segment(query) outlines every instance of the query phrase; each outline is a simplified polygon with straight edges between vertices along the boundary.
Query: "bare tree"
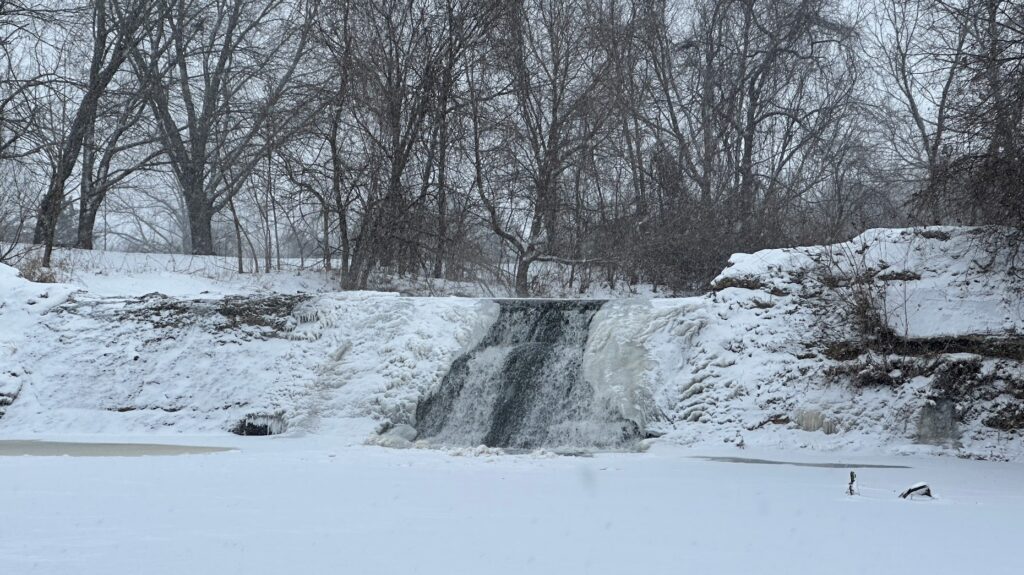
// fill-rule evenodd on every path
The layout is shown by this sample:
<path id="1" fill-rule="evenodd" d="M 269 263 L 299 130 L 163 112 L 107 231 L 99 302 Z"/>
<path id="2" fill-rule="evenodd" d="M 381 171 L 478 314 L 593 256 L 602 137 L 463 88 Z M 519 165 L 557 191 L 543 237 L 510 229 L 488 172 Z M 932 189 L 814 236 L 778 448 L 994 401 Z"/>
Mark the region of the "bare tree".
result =
<path id="1" fill-rule="evenodd" d="M 764 3 L 729 0 L 695 0 L 691 12 L 681 16 L 661 2 L 643 14 L 644 24 L 638 41 L 646 47 L 649 103 L 636 109 L 651 134 L 651 175 L 656 219 L 655 236 L 643 239 L 646 244 L 664 247 L 666 240 L 678 255 L 668 266 L 684 278 L 709 280 L 731 252 L 790 243 L 796 240 L 791 222 L 806 198 L 826 182 L 825 164 L 815 160 L 832 151 L 828 137 L 839 134 L 833 128 L 859 113 L 852 96 L 859 77 L 855 55 L 856 31 L 832 4 L 824 0 L 798 0 Z"/>
<path id="2" fill-rule="evenodd" d="M 191 254 L 213 254 L 212 219 L 239 191 L 275 140 L 264 137 L 266 125 L 276 109 L 288 100 L 316 11 L 316 3 L 294 3 L 283 0 L 176 0 L 164 8 L 161 24 L 131 56 L 157 127 L 160 140 L 188 210 Z"/>
<path id="3" fill-rule="evenodd" d="M 94 230 L 98 212 L 107 196 L 113 189 L 126 184 L 139 173 L 150 168 L 162 153 L 151 133 L 150 126 L 145 121 L 146 111 L 145 104 L 135 85 L 129 85 L 122 93 L 110 95 L 101 106 L 96 120 L 87 132 L 83 143 L 80 180 L 77 233 L 75 247 L 83 249 L 94 249 Z"/>
<path id="4" fill-rule="evenodd" d="M 566 177 L 568 168 L 585 155 L 602 135 L 609 115 L 606 76 L 608 64 L 605 54 L 589 41 L 584 2 L 552 2 L 527 0 L 508 4 L 502 16 L 500 34 L 497 38 L 497 68 L 491 72 L 494 93 L 489 108 L 492 130 L 489 136 L 500 140 L 505 168 L 489 177 L 481 171 L 478 145 L 478 191 L 492 229 L 516 254 L 514 289 L 521 295 L 529 294 L 529 269 L 535 261 L 569 261 L 571 256 L 560 242 L 560 230 L 566 203 Z M 481 123 L 477 118 L 477 138 Z"/>
<path id="5" fill-rule="evenodd" d="M 892 114 L 882 119 L 892 131 L 889 137 L 909 176 L 922 182 L 915 191 L 917 203 L 929 222 L 941 220 L 938 190 L 946 168 L 944 154 L 950 114 L 958 78 L 962 73 L 967 28 L 936 12 L 924 1 L 892 0 L 880 3 L 874 38 L 883 63 L 879 85 L 886 96 L 896 103 L 896 110 L 886 107 Z"/>
<path id="6" fill-rule="evenodd" d="M 523 296 L 555 283 L 584 292 L 594 281 L 663 284 L 674 290 L 700 290 L 735 251 L 840 240 L 866 227 L 912 221 L 1024 225 L 1024 7 L 1008 0 L 880 0 L 867 10 L 834 0 L 205 0 L 107 0 L 57 7 L 0 0 L 0 223 L 2 236 L 16 242 L 35 212 L 37 241 L 92 247 L 94 228 L 108 247 L 236 254 L 240 271 L 280 268 L 285 257 L 316 258 L 350 290 L 398 275 L 501 283 Z M 85 15 L 92 24 L 86 34 L 68 24 Z"/>
<path id="7" fill-rule="evenodd" d="M 94 0 L 92 14 L 92 52 L 87 79 L 77 108 L 70 122 L 54 166 L 48 189 L 40 205 L 33 242 L 45 244 L 42 266 L 49 267 L 58 220 L 65 200 L 65 186 L 78 160 L 85 139 L 93 129 L 100 99 L 136 44 L 140 41 L 140 33 L 150 20 L 151 4 L 148 0 L 134 0 L 130 2 L 108 2 L 104 0 Z"/>

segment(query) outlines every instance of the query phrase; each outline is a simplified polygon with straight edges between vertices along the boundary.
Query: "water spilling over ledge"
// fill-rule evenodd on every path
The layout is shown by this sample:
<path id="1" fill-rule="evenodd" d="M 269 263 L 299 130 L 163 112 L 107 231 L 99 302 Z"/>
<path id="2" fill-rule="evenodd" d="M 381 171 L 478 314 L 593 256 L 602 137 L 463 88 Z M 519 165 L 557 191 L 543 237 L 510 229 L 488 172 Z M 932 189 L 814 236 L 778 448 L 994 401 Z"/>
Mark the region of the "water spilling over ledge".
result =
<path id="1" fill-rule="evenodd" d="M 453 446 L 478 446 L 524 449 L 542 448 L 586 448 L 619 449 L 634 446 L 642 434 L 639 425 L 625 419 L 608 403 L 597 398 L 593 388 L 582 376 L 583 356 L 592 319 L 604 302 L 559 300 L 499 300 L 500 314 L 487 335 L 477 347 L 455 361 L 438 390 L 418 403 L 416 414 L 418 438 L 434 444 Z"/>

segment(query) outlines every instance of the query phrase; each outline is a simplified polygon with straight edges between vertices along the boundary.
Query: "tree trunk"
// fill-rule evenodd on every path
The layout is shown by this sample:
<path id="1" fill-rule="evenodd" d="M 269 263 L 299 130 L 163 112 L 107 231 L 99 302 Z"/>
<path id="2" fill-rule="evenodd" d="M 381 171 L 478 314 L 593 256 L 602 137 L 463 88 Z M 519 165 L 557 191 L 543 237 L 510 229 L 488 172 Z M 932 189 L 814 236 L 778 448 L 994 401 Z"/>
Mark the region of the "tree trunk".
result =
<path id="1" fill-rule="evenodd" d="M 554 169 L 548 165 L 552 160 L 545 158 L 541 166 L 541 170 L 536 185 L 536 208 L 535 213 L 539 214 L 546 237 L 546 248 L 549 254 L 558 253 L 558 209 L 557 185 L 553 174 Z M 536 237 L 538 230 L 530 237 Z"/>
<path id="2" fill-rule="evenodd" d="M 94 248 L 94 230 L 97 213 L 98 213 L 99 203 L 82 202 L 79 213 L 76 247 L 80 249 L 91 250 Z"/>
<path id="3" fill-rule="evenodd" d="M 206 199 L 204 191 L 200 189 L 195 191 L 189 190 L 184 195 L 188 214 L 191 249 L 191 255 L 214 255 L 214 251 L 212 231 L 212 208 Z"/>
<path id="4" fill-rule="evenodd" d="M 346 290 L 365 290 L 368 285 L 368 278 L 373 266 L 372 257 L 365 253 L 367 250 L 358 249 L 351 266 L 348 274 L 343 275 L 342 280 L 342 287 Z"/>
<path id="5" fill-rule="evenodd" d="M 341 272 L 343 276 L 347 276 L 350 270 L 351 252 L 351 247 L 347 227 L 347 212 L 343 209 L 339 211 L 339 227 L 341 238 Z"/>
<path id="6" fill-rule="evenodd" d="M 51 259 L 56 229 L 64 198 L 64 183 L 67 176 L 62 176 L 55 174 L 41 203 L 34 232 L 33 244 L 46 244 L 41 266 L 49 268 Z"/>
<path id="7" fill-rule="evenodd" d="M 330 212 L 326 199 L 322 204 L 322 244 L 324 268 L 326 272 L 330 272 L 332 268 L 330 237 Z"/>
<path id="8" fill-rule="evenodd" d="M 88 118 L 95 114 L 95 108 L 86 109 L 87 102 L 83 101 L 75 121 L 63 146 L 55 167 L 46 193 L 40 205 L 33 237 L 33 244 L 46 244 L 42 263 L 43 267 L 49 267 L 58 222 L 65 198 L 65 183 L 72 173 L 82 144 L 83 136 L 82 130 L 86 129 L 86 124 L 92 121 Z M 90 105 L 95 106 L 94 100 Z"/>
<path id="9" fill-rule="evenodd" d="M 518 297 L 529 297 L 530 293 L 529 286 L 529 267 L 533 260 L 521 256 L 517 258 L 515 278 L 515 292 Z"/>
<path id="10" fill-rule="evenodd" d="M 436 279 L 440 279 L 444 277 L 444 262 L 446 255 L 447 233 L 447 212 L 446 208 L 447 200 L 443 185 L 438 189 L 438 236 L 437 251 L 435 256 L 432 275 Z"/>
<path id="11" fill-rule="evenodd" d="M 348 273 L 343 273 L 341 284 L 343 290 L 349 291 L 358 289 L 358 283 L 356 277 L 358 275 L 356 272 L 356 266 L 353 266 Z"/>
<path id="12" fill-rule="evenodd" d="M 237 272 L 240 274 L 244 274 L 243 249 L 241 227 L 239 219 L 234 204 L 233 199 L 229 199 L 228 205 L 231 213 L 234 225 L 237 248 L 236 254 L 237 256 Z"/>
<path id="13" fill-rule="evenodd" d="M 363 274 L 364 267 L 366 267 L 365 260 L 367 259 L 363 233 L 361 233 L 354 244 L 356 244 L 352 252 L 350 264 L 346 265 L 343 261 L 342 288 L 345 290 L 356 290 L 360 289 L 360 279 Z"/>
<path id="14" fill-rule="evenodd" d="M 61 145 L 60 154 L 53 171 L 48 189 L 39 210 L 34 236 L 34 243 L 46 243 L 42 265 L 49 267 L 59 215 L 63 207 L 66 180 L 71 176 L 86 136 L 94 124 L 99 100 L 127 56 L 127 50 L 132 39 L 125 29 L 117 31 L 117 44 L 111 50 L 107 42 L 106 1 L 97 1 L 94 6 L 93 43 L 88 85 L 76 110 L 65 138 Z M 110 59 L 104 63 L 104 59 L 109 53 Z M 120 26 L 129 26 L 128 22 Z"/>
<path id="15" fill-rule="evenodd" d="M 96 196 L 95 171 L 95 123 L 90 123 L 87 128 L 83 143 L 78 225 L 76 243 L 76 248 L 92 250 L 93 246 L 93 231 L 96 214 L 100 201 Z"/>
<path id="16" fill-rule="evenodd" d="M 276 219 L 274 216 L 274 207 L 273 184 L 271 168 L 272 168 L 272 156 L 271 147 L 268 147 L 266 151 L 267 160 L 266 181 L 266 195 L 267 205 L 265 208 L 265 216 L 266 228 L 264 252 L 265 259 L 264 270 L 269 273 L 272 269 L 273 243 L 276 237 Z M 278 268 L 280 271 L 280 261 L 278 258 Z"/>

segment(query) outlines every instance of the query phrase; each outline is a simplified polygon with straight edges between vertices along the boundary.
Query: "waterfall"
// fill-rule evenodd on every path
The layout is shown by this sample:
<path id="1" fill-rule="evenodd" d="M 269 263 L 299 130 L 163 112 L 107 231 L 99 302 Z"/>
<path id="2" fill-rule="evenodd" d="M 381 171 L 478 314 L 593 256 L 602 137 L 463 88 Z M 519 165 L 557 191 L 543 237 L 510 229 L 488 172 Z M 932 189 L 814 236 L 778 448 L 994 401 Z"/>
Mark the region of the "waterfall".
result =
<path id="1" fill-rule="evenodd" d="M 639 440 L 640 431 L 637 425 L 624 419 L 608 402 L 596 399 L 593 387 L 582 377 L 582 362 L 590 323 L 603 301 L 530 300 L 501 300 L 499 316 L 488 334 L 476 348 L 456 360 L 437 391 L 419 402 L 416 412 L 418 438 L 439 445 L 520 448 L 625 448 Z"/>

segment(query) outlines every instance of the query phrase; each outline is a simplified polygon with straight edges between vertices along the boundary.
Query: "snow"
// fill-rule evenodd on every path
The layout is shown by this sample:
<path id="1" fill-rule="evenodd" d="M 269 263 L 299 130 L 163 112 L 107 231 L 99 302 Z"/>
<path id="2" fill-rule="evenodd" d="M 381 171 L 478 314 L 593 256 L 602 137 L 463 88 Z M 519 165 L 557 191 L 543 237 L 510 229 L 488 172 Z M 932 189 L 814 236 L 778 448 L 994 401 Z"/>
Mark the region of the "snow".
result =
<path id="1" fill-rule="evenodd" d="M 332 426 L 348 425 L 347 419 L 369 417 L 383 420 L 410 416 L 420 395 L 439 382 L 453 360 L 479 341 L 496 312 L 493 302 L 454 298 L 410 298 L 367 292 L 325 294 L 301 301 L 290 311 L 282 310 L 284 327 L 277 331 L 262 325 L 237 324 L 218 310 L 223 300 L 207 296 L 192 300 L 161 297 L 99 297 L 62 284 L 45 286 L 14 277 L 9 268 L 4 271 L 4 306 L 0 311 L 0 345 L 6 356 L 2 390 L 16 389 L 17 398 L 0 421 L 0 432 L 7 436 L 46 433 L 224 433 L 246 415 L 283 413 L 290 429 L 301 432 L 329 432 Z M 53 296 L 40 299 L 40 290 Z"/>
<path id="2" fill-rule="evenodd" d="M 52 269 L 58 281 L 74 285 L 98 296 L 139 296 L 155 292 L 178 297 L 207 297 L 270 292 L 291 294 L 300 293 L 322 293 L 336 291 L 341 282 L 336 269 L 330 273 L 324 272 L 322 260 L 306 258 L 273 258 L 273 270 L 253 273 L 252 260 L 244 259 L 245 273 L 239 275 L 237 258 L 229 256 L 198 256 L 178 254 L 142 253 L 55 248 Z M 371 275 L 368 286 L 371 290 L 430 297 L 448 296 L 489 298 L 514 297 L 513 284 L 493 281 L 458 281 L 410 276 L 379 272 Z M 530 269 L 542 297 L 554 297 L 603 299 L 659 295 L 650 284 L 631 285 L 621 282 L 612 287 L 600 282 L 590 282 L 581 293 L 578 276 L 572 275 L 570 266 L 552 262 L 536 262 Z M 42 256 L 39 246 L 19 245 L 18 252 L 27 254 L 21 263 L 37 262 Z M 514 268 L 505 271 L 510 281 L 514 275 Z"/>
<path id="3" fill-rule="evenodd" d="M 55 251 L 52 266 L 60 280 L 78 286 L 96 296 L 139 296 L 155 292 L 178 297 L 208 297 L 273 291 L 277 293 L 326 292 L 336 285 L 325 273 L 306 266 L 312 262 L 288 259 L 282 261 L 283 271 L 237 274 L 237 262 L 234 258 L 221 256 L 197 256 L 174 254 L 129 253 L 61 248 Z M 246 261 L 246 269 L 251 269 L 251 262 Z"/>
<path id="4" fill-rule="evenodd" d="M 985 242 L 999 244 L 995 237 L 1010 231 L 997 229 L 952 227 L 924 228 L 870 230 L 847 242 L 835 245 L 787 249 L 765 250 L 751 254 L 735 254 L 730 261 L 730 265 L 715 281 L 755 278 L 769 286 L 785 290 L 792 288 L 798 275 L 807 274 L 824 263 L 839 273 L 870 273 L 886 284 L 887 321 L 897 334 L 911 338 L 974 335 L 995 335 L 1024 332 L 1024 299 L 1020 295 L 1019 279 L 1012 276 L 1010 261 L 1016 254 L 1008 248 L 992 254 L 985 253 Z"/>
<path id="5" fill-rule="evenodd" d="M 31 347 L 29 343 L 29 335 L 36 330 L 41 318 L 50 310 L 66 301 L 75 289 L 62 285 L 47 285 L 35 284 L 20 278 L 16 270 L 0 263 L 0 418 L 9 409 L 9 405 L 20 393 L 25 384 L 25 379 L 21 376 L 27 372 L 19 355 Z"/>
<path id="6" fill-rule="evenodd" d="M 963 354 L 943 354 L 909 359 L 926 364 L 939 360 L 979 360 L 985 389 L 967 390 L 968 399 L 955 398 L 961 435 L 937 446 L 920 440 L 923 412 L 946 392 L 936 388 L 936 378 L 903 376 L 893 369 L 899 385 L 856 387 L 829 372 L 842 364 L 823 353 L 826 338 L 840 336 L 844 327 L 822 322 L 822 313 L 835 313 L 836 302 L 826 299 L 818 274 L 874 274 L 872 285 L 884 290 L 890 328 L 908 339 L 940 336 L 1015 336 L 1024 332 L 1021 310 L 1024 284 L 1008 272 L 1007 253 L 987 254 L 978 248 L 997 231 L 972 228 L 870 230 L 842 245 L 772 250 L 733 256 L 729 267 L 714 281 L 719 290 L 702 298 L 651 301 L 649 312 L 636 305 L 634 324 L 651 326 L 638 339 L 654 364 L 645 377 L 655 381 L 657 405 L 665 418 L 651 425 L 669 440 L 693 446 L 736 443 L 765 448 L 792 447 L 832 450 L 898 453 L 953 453 L 969 457 L 1024 459 L 1024 439 L 1019 432 L 1006 432 L 984 425 L 985 417 L 1005 405 L 1016 405 L 1015 387 L 1024 377 L 1024 366 L 1016 361 Z M 907 280 L 879 279 L 896 270 Z"/>
<path id="7" fill-rule="evenodd" d="M 333 293 L 327 275 L 303 270 L 239 276 L 228 259 L 60 252 L 65 284 L 32 284 L 0 264 L 0 526 L 0 572 L 21 574 L 166 573 L 638 573 L 1015 573 L 1023 503 L 1024 437 L 985 425 L 985 415 L 1014 404 L 1024 373 L 1018 361 L 963 353 L 938 355 L 927 360 L 978 361 L 982 372 L 952 408 L 961 420 L 958 438 L 937 445 L 920 440 L 924 416 L 945 406 L 934 374 L 891 373 L 900 385 L 856 387 L 829 375 L 841 363 L 822 352 L 820 272 L 870 274 L 870 284 L 883 290 L 889 327 L 905 337 L 1019 336 L 1023 328 L 1019 280 L 1007 273 L 1006 259 L 982 257 L 976 228 L 872 230 L 846 244 L 737 254 L 707 296 L 671 299 L 634 298 L 610 301 L 594 316 L 584 354 L 583 375 L 604 400 L 660 438 L 643 441 L 644 452 L 565 457 L 542 451 L 514 456 L 484 447 L 421 449 L 412 429 L 416 401 L 437 387 L 453 360 L 478 344 L 498 315 L 489 299 L 408 297 L 378 292 Z M 286 434 L 264 438 L 236 437 L 227 430 L 246 416 L 281 418 Z M 899 492 L 925 481 L 937 497 L 899 500 Z M 14 439 L 94 443 L 91 447 L 31 444 Z M 846 496 L 850 470 L 857 470 L 857 496 Z M 222 452 L 192 454 L 189 445 L 230 448 Z M 3 455 L 47 451 L 80 457 Z"/>
<path id="8" fill-rule="evenodd" d="M 294 438 L 223 438 L 216 444 L 239 448 L 230 452 L 160 457 L 0 457 L 0 566 L 18 575 L 142 573 L 152 574 L 393 573 L 716 573 L 724 574 L 797 572 L 943 574 L 1017 572 L 1023 465 L 916 457 L 831 457 L 779 451 L 689 451 L 665 445 L 640 454 L 600 454 L 591 458 L 492 455 L 456 456 L 433 450 L 400 450 L 344 445 L 333 439 L 310 436 Z M 816 464 L 847 463 L 838 467 L 727 463 L 691 457 L 716 454 Z M 934 488 L 938 499 L 899 500 L 898 492 L 923 478 Z M 861 496 L 845 495 L 850 469 L 857 469 Z M 890 469 L 856 468 L 866 463 L 910 466 Z"/>
<path id="9" fill-rule="evenodd" d="M 0 265 L 0 410 L 0 437 L 30 437 L 40 434 L 223 434 L 247 415 L 281 417 L 291 435 L 335 436 L 362 429 L 361 443 L 389 425 L 413 424 L 416 401 L 438 386 L 453 360 L 476 345 L 497 316 L 497 305 L 487 299 L 405 297 L 393 293 L 320 291 L 318 275 L 300 271 L 240 276 L 231 271 L 231 259 L 67 252 L 60 257 L 74 258 L 72 284 L 32 284 Z M 1013 381 L 1024 381 L 1020 362 L 965 354 L 943 354 L 944 359 L 982 362 L 980 378 L 989 386 L 951 407 L 963 421 L 949 441 L 922 441 L 921 421 L 943 399 L 933 374 L 903 376 L 898 366 L 891 371 L 900 385 L 856 387 L 830 374 L 841 364 L 823 353 L 819 273 L 871 274 L 872 284 L 885 291 L 890 327 L 908 337 L 1021 334 L 1023 326 L 1019 280 L 1007 273 L 1005 254 L 987 255 L 979 247 L 993 231 L 974 228 L 872 230 L 844 244 L 737 254 L 716 281 L 715 292 L 692 298 L 633 298 L 610 301 L 595 316 L 584 355 L 583 373 L 600 398 L 665 442 L 695 447 L 742 445 L 762 449 L 785 448 L 884 454 L 954 454 L 964 457 L 1024 460 L 1024 439 L 1019 432 L 998 430 L 984 423 L 992 412 L 1019 404 Z M 260 304 L 266 317 L 241 319 L 222 309 L 241 294 Z M 155 286 L 177 297 L 152 295 Z"/>

